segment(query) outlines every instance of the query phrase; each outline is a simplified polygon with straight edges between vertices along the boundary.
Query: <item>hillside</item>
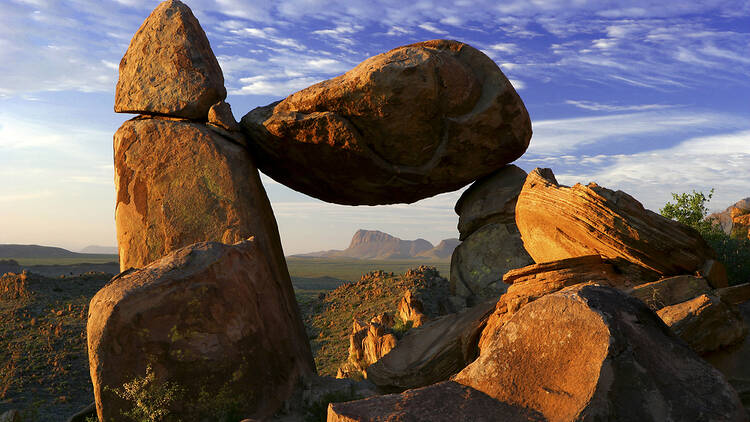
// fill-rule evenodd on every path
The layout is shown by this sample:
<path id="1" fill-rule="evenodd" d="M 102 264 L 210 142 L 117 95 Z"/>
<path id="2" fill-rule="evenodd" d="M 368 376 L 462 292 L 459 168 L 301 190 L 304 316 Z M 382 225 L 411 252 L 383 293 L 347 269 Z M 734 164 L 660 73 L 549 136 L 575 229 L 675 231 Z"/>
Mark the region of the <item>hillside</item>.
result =
<path id="1" fill-rule="evenodd" d="M 87 254 L 99 254 L 118 255 L 118 248 L 115 246 L 107 246 L 93 245 L 89 245 L 80 250 L 80 253 Z"/>
<path id="2" fill-rule="evenodd" d="M 34 245 L 4 244 L 0 244 L 0 258 L 76 258 L 83 254 L 81 254 L 57 247 Z"/>
<path id="3" fill-rule="evenodd" d="M 448 259 L 458 244 L 458 239 L 447 239 L 440 242 L 437 247 L 425 239 L 405 240 L 377 230 L 369 230 L 359 229 L 354 235 L 347 249 L 343 250 L 334 250 L 315 252 L 292 256 L 299 257 L 332 258 L 350 258 L 374 260 L 384 260 L 401 259 L 424 258 L 436 260 Z"/>

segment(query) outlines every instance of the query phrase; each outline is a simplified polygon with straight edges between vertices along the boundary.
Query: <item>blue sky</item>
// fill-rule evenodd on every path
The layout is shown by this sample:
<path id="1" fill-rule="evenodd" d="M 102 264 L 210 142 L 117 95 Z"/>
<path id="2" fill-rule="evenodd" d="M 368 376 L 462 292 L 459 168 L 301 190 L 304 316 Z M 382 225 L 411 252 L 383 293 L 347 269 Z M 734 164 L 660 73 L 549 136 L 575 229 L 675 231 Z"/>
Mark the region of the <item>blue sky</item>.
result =
<path id="1" fill-rule="evenodd" d="M 400 45 L 435 38 L 452 38 L 472 44 L 493 58 L 516 87 L 530 112 L 534 134 L 528 151 L 516 164 L 528 171 L 539 166 L 552 168 L 562 183 L 591 182 L 626 191 L 655 211 L 670 198 L 670 192 L 717 189 L 711 207 L 719 210 L 750 194 L 750 1 L 669 1 L 633 0 L 625 2 L 572 0 L 439 1 L 309 0 L 274 1 L 196 0 L 187 2 L 201 22 L 224 71 L 229 101 L 237 119 L 255 107 L 268 104 L 314 83 L 342 73 L 368 57 Z M 128 116 L 112 112 L 117 66 L 133 34 L 158 2 L 141 0 L 0 0 L 0 243 L 37 243 L 77 249 L 90 244 L 115 245 L 112 134 Z M 457 235 L 453 206 L 461 192 L 447 193 L 409 205 L 350 207 L 326 204 L 295 192 L 263 176 L 278 221 L 286 254 L 344 247 L 357 228 L 379 229 L 409 240 L 421 236 L 433 242 Z"/>

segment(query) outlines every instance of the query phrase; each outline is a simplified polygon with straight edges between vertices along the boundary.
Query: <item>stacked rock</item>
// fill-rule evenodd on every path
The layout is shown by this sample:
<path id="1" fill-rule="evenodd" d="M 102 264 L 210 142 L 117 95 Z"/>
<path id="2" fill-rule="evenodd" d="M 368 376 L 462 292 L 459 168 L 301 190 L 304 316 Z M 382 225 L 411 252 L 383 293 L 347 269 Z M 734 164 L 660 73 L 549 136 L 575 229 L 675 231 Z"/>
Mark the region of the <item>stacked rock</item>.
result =
<path id="1" fill-rule="evenodd" d="M 273 415 L 302 379 L 314 375 L 315 367 L 286 266 L 275 218 L 244 138 L 227 102 L 222 72 L 202 28 L 189 7 L 177 0 L 162 2 L 140 26 L 120 64 L 120 77 L 116 89 L 115 111 L 141 114 L 123 124 L 114 135 L 115 184 L 118 193 L 115 213 L 121 269 L 126 270 L 93 297 L 89 312 L 88 335 L 90 366 L 99 420 L 117 420 L 136 405 L 125 399 L 127 387 L 149 381 L 154 389 L 173 385 L 182 395 L 169 410 L 181 420 L 217 419 L 220 412 L 233 412 L 262 419 Z"/>
<path id="2" fill-rule="evenodd" d="M 464 192 L 456 204 L 455 210 L 459 217 L 458 229 L 462 243 L 455 249 L 452 256 L 450 280 L 452 294 L 467 299 L 469 306 L 478 300 L 500 296 L 508 287 L 502 281 L 504 274 L 509 270 L 526 266 L 534 262 L 525 250 L 515 222 L 515 209 L 517 199 L 526 178 L 526 172 L 514 165 L 508 165 L 487 177 L 477 181 Z"/>

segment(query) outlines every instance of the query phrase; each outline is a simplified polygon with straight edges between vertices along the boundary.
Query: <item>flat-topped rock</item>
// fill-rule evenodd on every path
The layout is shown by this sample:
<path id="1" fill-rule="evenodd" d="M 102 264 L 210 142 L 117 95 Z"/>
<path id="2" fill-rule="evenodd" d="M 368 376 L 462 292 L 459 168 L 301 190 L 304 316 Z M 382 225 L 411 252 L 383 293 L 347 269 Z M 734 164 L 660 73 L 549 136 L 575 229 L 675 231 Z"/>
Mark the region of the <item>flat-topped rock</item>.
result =
<path id="1" fill-rule="evenodd" d="M 132 39 L 119 67 L 119 76 L 115 96 L 115 112 L 126 113 L 167 115 L 205 121 L 212 105 L 226 98 L 223 75 L 204 31 L 188 6 L 178 0 L 169 0 L 161 3 L 142 24 Z"/>
<path id="2" fill-rule="evenodd" d="M 400 47 L 366 60 L 345 74 L 302 90 L 277 103 L 255 109 L 242 118 L 241 125 L 252 140 L 251 147 L 260 169 L 277 181 L 298 191 L 328 202 L 353 205 L 368 204 L 409 203 L 444 192 L 455 190 L 506 165 L 521 156 L 528 146 L 531 135 L 529 116 L 520 97 L 495 63 L 480 51 L 464 43 L 446 40 L 433 40 Z"/>
<path id="3" fill-rule="evenodd" d="M 516 220 L 525 248 L 536 262 L 544 262 L 585 255 L 597 254 L 610 259 L 623 259 L 665 276 L 693 273 L 703 267 L 707 260 L 715 258 L 715 254 L 697 231 L 646 209 L 636 200 L 622 191 L 613 191 L 592 183 L 586 186 L 580 184 L 570 187 L 559 185 L 550 169 L 534 169 L 528 176 L 518 199 L 516 210 Z"/>

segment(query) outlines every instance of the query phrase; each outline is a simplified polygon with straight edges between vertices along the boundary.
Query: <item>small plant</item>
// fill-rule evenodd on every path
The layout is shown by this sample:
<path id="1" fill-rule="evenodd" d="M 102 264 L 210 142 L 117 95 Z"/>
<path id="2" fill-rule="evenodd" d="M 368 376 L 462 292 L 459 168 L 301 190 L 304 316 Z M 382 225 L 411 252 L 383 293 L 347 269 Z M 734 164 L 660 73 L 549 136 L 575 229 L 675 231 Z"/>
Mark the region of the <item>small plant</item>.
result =
<path id="1" fill-rule="evenodd" d="M 181 387 L 168 381 L 158 383 L 150 364 L 146 368 L 146 373 L 145 377 L 137 377 L 125 384 L 120 388 L 110 390 L 121 398 L 130 402 L 133 404 L 133 408 L 122 414 L 135 422 L 158 422 L 164 420 L 170 413 L 169 409 L 171 405 L 179 400 L 184 391 Z"/>
<path id="2" fill-rule="evenodd" d="M 730 284 L 738 284 L 750 282 L 750 239 L 731 236 L 724 232 L 716 221 L 707 219 L 708 209 L 706 205 L 713 196 L 714 188 L 707 195 L 701 192 L 684 193 L 680 194 L 672 193 L 675 203 L 668 202 L 660 211 L 661 215 L 696 229 L 717 254 L 718 260 L 724 264 L 726 268 Z"/>
<path id="3" fill-rule="evenodd" d="M 413 321 L 409 320 L 404 322 L 400 317 L 396 316 L 394 319 L 394 324 L 392 330 L 395 336 L 400 339 L 413 327 Z"/>

